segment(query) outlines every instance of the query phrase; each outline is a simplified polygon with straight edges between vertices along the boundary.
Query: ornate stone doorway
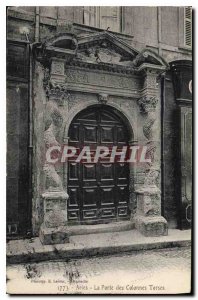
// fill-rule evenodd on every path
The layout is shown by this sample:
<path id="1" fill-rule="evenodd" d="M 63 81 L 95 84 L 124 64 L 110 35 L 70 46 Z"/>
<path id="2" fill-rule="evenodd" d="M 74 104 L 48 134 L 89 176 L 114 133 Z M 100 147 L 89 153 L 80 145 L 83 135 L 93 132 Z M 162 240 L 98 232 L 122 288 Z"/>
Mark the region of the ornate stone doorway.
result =
<path id="1" fill-rule="evenodd" d="M 76 162 L 76 157 L 73 157 L 68 163 L 68 192 L 69 196 L 68 203 L 68 222 L 86 224 L 106 223 L 118 220 L 129 219 L 130 214 L 129 205 L 129 166 L 127 162 L 118 162 L 120 161 L 109 162 L 109 156 L 95 162 L 92 158 L 92 163 L 86 161 Z M 128 145 L 129 137 L 128 129 L 121 118 L 116 114 L 114 109 L 106 105 L 99 105 L 97 106 L 92 106 L 78 113 L 71 123 L 69 130 L 69 145 L 73 146 L 81 151 L 84 146 L 88 146 L 91 150 L 91 154 L 94 158 L 96 152 L 97 146 L 108 147 L 110 153 L 113 146 L 117 146 L 117 149 L 122 149 L 122 147 Z"/>
<path id="2" fill-rule="evenodd" d="M 140 52 L 135 49 L 109 32 L 104 32 L 87 35 L 76 33 L 63 33 L 33 47 L 33 52 L 35 59 L 34 104 L 36 146 L 34 155 L 37 184 L 34 195 L 34 218 L 36 226 L 40 226 L 40 238 L 44 244 L 53 243 L 63 243 L 69 240 L 68 227 L 69 221 L 82 222 L 97 222 L 103 220 L 107 222 L 121 217 L 128 218 L 135 223 L 135 227 L 146 236 L 167 234 L 167 222 L 161 215 L 161 167 L 160 163 L 161 143 L 161 126 L 160 119 L 161 113 L 160 90 L 159 80 L 161 75 L 168 67 L 167 63 L 158 55 L 150 49 L 144 49 Z M 101 139 L 96 139 L 96 130 L 87 130 L 88 127 L 99 128 L 99 138 L 103 133 L 103 128 L 109 123 L 110 128 L 104 134 L 108 139 L 109 133 L 120 126 L 121 130 L 119 134 L 126 132 L 125 125 L 129 128 L 130 136 L 126 136 L 123 141 L 131 146 L 145 145 L 147 149 L 147 154 L 151 159 L 150 165 L 138 165 L 126 172 L 123 181 L 119 177 L 119 171 L 110 166 L 101 163 L 95 166 L 82 165 L 77 172 L 74 167 L 72 172 L 81 174 L 73 179 L 68 177 L 69 172 L 67 162 L 64 166 L 52 165 L 47 161 L 42 168 L 41 155 L 52 145 L 59 147 L 61 143 L 67 146 L 70 136 L 75 140 L 76 130 L 72 133 L 72 126 L 76 125 L 84 133 L 76 139 L 78 147 L 84 143 L 100 145 Z M 95 118 L 89 120 L 88 111 L 82 111 L 93 106 L 102 108 L 95 111 Z M 37 198 L 43 205 L 43 212 L 39 213 L 37 209 Z M 111 144 L 120 142 L 117 129 L 117 138 L 108 140 Z M 123 123 L 116 112 L 120 112 L 127 121 Z M 75 201 L 75 193 L 79 193 L 82 200 Z M 120 191 L 129 195 L 129 198 L 119 196 Z M 102 201 L 110 200 L 107 205 L 102 206 Z M 105 113 L 107 113 L 107 119 L 101 119 Z M 96 199 L 95 204 L 87 199 Z M 87 136 L 89 140 L 85 140 L 85 131 Z M 124 199 L 122 205 L 119 199 Z M 75 191 L 79 185 L 79 192 Z M 101 168 L 100 172 L 94 169 Z M 69 167 L 72 170 L 72 163 Z M 86 114 L 81 116 L 81 112 Z"/>

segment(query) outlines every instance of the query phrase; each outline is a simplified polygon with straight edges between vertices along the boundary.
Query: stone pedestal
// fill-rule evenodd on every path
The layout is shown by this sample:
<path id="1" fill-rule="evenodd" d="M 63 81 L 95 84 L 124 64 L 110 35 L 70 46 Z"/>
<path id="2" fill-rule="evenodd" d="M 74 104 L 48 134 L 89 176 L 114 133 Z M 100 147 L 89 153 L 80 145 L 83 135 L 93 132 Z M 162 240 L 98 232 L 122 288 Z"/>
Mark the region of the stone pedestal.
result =
<path id="1" fill-rule="evenodd" d="M 69 239 L 67 227 L 67 203 L 68 195 L 66 192 L 62 191 L 48 191 L 43 194 L 42 195 L 44 207 L 44 220 L 42 225 L 41 226 L 40 230 L 40 234 L 39 234 L 41 242 L 44 244 L 60 244 L 64 243 L 69 242 Z"/>
<path id="2" fill-rule="evenodd" d="M 168 235 L 168 229 L 167 222 L 164 217 L 161 216 L 161 211 L 160 190 L 155 186 L 152 186 L 148 187 L 143 187 L 143 188 L 136 191 L 137 197 L 137 213 L 135 219 L 135 226 L 139 232 L 140 231 L 144 236 L 155 236 Z"/>
<path id="3" fill-rule="evenodd" d="M 40 231 L 39 236 L 42 243 L 42 244 L 46 245 L 55 244 L 60 244 L 69 243 L 69 237 L 67 227 L 62 226 L 54 228 L 47 228 L 43 223 L 40 228 Z"/>

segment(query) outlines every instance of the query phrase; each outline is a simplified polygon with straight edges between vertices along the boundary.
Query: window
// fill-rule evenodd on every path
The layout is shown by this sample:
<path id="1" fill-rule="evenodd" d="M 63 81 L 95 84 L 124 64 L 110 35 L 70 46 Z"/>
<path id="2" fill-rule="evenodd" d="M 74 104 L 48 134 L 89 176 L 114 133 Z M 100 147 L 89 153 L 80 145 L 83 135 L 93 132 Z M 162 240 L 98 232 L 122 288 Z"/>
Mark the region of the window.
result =
<path id="1" fill-rule="evenodd" d="M 88 6 L 90 7 L 84 7 L 84 24 L 87 25 L 91 26 L 98 27 L 105 30 L 107 29 L 111 31 L 120 32 L 121 30 L 121 7 L 114 7 L 106 6 L 96 7 L 92 7 Z"/>
<path id="2" fill-rule="evenodd" d="M 192 47 L 192 8 L 190 7 L 185 7 L 184 10 L 184 45 L 190 47 Z"/>

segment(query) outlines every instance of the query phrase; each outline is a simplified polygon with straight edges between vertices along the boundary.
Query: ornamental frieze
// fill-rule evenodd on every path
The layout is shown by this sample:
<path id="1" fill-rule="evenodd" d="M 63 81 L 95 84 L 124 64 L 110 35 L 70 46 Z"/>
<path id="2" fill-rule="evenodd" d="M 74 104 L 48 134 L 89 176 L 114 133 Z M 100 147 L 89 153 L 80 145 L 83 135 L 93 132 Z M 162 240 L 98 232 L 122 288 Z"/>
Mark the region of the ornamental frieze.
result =
<path id="1" fill-rule="evenodd" d="M 108 87 L 119 88 L 131 89 L 135 89 L 139 90 L 140 86 L 140 83 L 138 78 L 136 77 L 132 77 L 120 75 L 102 73 L 98 72 L 93 72 L 82 70 L 67 70 L 66 73 L 66 82 L 69 83 L 75 83 L 86 84 L 102 86 Z"/>

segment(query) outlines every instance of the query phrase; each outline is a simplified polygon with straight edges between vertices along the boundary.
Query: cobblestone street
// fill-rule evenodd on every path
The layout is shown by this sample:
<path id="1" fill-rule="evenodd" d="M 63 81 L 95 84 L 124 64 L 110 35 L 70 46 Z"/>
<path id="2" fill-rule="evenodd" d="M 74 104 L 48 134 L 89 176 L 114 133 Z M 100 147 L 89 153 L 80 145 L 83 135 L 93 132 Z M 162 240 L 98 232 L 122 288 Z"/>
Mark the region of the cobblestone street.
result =
<path id="1" fill-rule="evenodd" d="M 15 289 L 15 293 L 46 293 L 47 290 L 50 293 L 78 293 L 91 294 L 95 293 L 120 294 L 133 294 L 142 293 L 146 294 L 167 293 L 186 293 L 190 291 L 190 275 L 191 261 L 190 248 L 184 247 L 180 248 L 175 248 L 145 251 L 129 253 L 118 255 L 77 259 L 66 261 L 51 261 L 29 264 L 11 265 L 7 267 L 7 274 L 8 280 L 7 291 Z"/>

